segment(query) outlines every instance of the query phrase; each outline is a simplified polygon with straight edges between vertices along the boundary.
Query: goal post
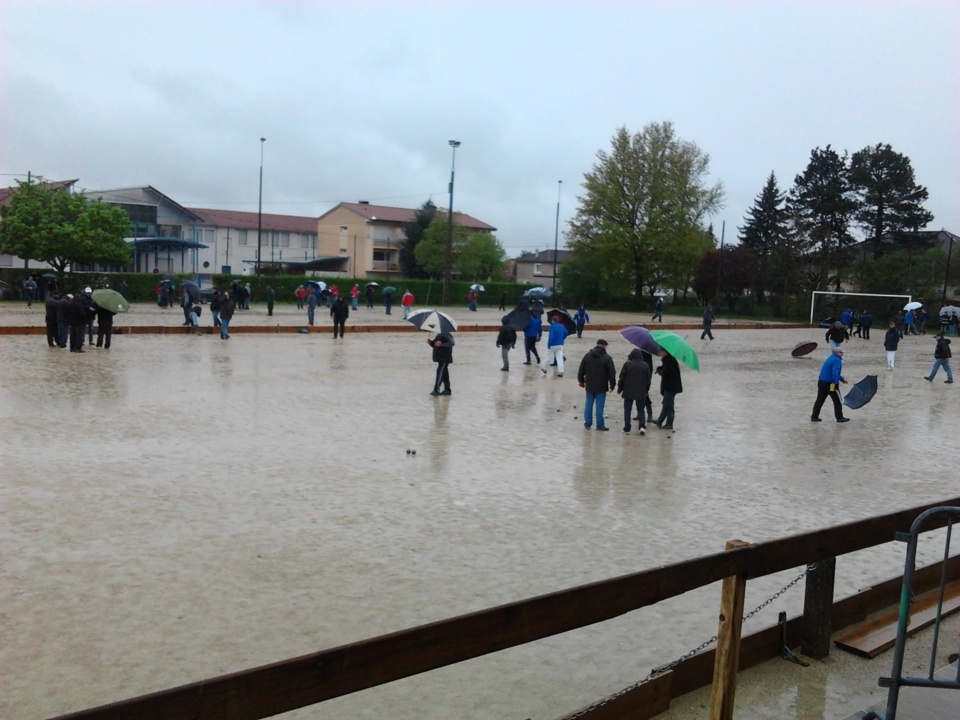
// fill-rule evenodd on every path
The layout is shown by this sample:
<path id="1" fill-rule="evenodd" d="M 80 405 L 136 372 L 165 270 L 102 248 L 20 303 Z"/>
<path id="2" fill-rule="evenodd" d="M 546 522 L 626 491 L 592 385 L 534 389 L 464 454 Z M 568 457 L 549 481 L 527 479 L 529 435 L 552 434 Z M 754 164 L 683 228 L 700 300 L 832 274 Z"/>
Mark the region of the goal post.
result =
<path id="1" fill-rule="evenodd" d="M 810 318 L 809 322 L 812 326 L 814 320 L 815 306 L 818 295 L 848 296 L 855 297 L 903 298 L 908 303 L 912 301 L 912 295 L 890 294 L 863 293 L 831 291 L 812 291 L 810 311 Z"/>

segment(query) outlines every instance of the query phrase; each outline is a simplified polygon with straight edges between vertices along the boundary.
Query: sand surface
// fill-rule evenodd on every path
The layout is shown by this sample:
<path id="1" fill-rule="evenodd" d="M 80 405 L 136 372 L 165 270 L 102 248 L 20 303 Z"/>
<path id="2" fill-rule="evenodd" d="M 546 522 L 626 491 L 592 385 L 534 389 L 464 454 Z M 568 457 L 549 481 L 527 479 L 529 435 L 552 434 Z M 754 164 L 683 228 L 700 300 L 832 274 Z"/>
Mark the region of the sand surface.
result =
<path id="1" fill-rule="evenodd" d="M 454 354 L 452 397 L 430 398 L 434 368 L 424 334 L 356 333 L 334 342 L 325 326 L 310 334 L 236 334 L 227 342 L 210 335 L 120 335 L 111 350 L 77 354 L 48 349 L 42 336 L 0 336 L 0 717 L 9 720 L 47 717 L 275 661 L 435 620 L 720 550 L 728 538 L 761 541 L 951 497 L 959 486 L 945 442 L 960 428 L 960 403 L 954 386 L 923 381 L 933 359 L 931 337 L 904 339 L 894 372 L 886 372 L 881 336 L 853 342 L 843 361 L 849 378 L 879 374 L 879 396 L 845 424 L 808 422 L 825 345 L 817 329 L 732 330 L 717 321 L 712 342 L 686 330 L 700 355 L 702 372 L 683 371 L 684 392 L 677 400 L 676 433 L 621 434 L 621 400 L 608 395 L 608 434 L 583 429 L 575 368 L 601 334 L 619 368 L 631 348 L 615 331 L 591 329 L 568 342 L 566 377 L 545 379 L 514 350 L 510 373 L 502 373 L 494 333 L 459 333 Z M 715 634 L 719 587 L 711 587 L 610 622 L 288 714 L 297 718 L 553 718 L 630 685 Z M 902 571 L 903 545 L 891 545 L 838 560 L 838 597 Z M 862 708 L 855 692 L 818 694 L 815 712 L 788 701 L 777 718 L 836 718 Z M 775 623 L 778 611 L 800 612 L 802 583 L 751 621 L 746 630 Z M 799 573 L 800 569 L 749 583 L 746 607 L 758 605 Z M 42 324 L 42 314 L 8 303 L 0 306 L 0 325 Z M 177 309 L 140 308 L 138 314 L 175 327 Z M 805 338 L 822 342 L 810 359 L 792 359 L 789 350 Z M 501 313 L 483 308 L 480 314 L 455 311 L 461 322 L 495 322 Z M 863 692 L 883 697 L 874 678 L 890 669 L 884 660 Z M 302 323 L 302 313 L 283 307 L 283 323 Z M 233 324 L 264 322 L 265 312 L 253 311 Z M 611 326 L 647 319 L 609 314 Z M 932 542 L 921 548 L 921 557 L 937 556 Z"/>

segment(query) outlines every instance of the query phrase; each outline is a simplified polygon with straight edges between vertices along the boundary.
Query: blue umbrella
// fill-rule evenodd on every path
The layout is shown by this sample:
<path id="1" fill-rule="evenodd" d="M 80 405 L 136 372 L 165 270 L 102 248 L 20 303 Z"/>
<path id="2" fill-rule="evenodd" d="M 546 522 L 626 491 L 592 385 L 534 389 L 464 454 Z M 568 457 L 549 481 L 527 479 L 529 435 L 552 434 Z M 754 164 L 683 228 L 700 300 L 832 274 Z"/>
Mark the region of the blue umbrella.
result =
<path id="1" fill-rule="evenodd" d="M 875 375 L 867 375 L 864 379 L 854 384 L 846 394 L 842 403 L 852 409 L 859 409 L 869 402 L 873 398 L 877 391 L 878 387 L 878 377 Z"/>
<path id="2" fill-rule="evenodd" d="M 660 347 L 647 328 L 637 325 L 622 327 L 619 331 L 622 337 L 635 346 L 653 355 L 659 355 Z"/>

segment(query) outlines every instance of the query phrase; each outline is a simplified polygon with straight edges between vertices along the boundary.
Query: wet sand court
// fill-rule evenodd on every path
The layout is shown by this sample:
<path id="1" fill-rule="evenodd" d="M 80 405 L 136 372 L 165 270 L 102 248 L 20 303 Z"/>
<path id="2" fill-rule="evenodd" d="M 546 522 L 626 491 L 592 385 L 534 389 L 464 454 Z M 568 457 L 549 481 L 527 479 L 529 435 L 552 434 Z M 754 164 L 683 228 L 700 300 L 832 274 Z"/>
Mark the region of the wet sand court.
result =
<path id="1" fill-rule="evenodd" d="M 568 341 L 565 378 L 545 378 L 514 349 L 509 373 L 502 373 L 494 332 L 457 334 L 450 397 L 430 398 L 434 369 L 425 333 L 356 333 L 334 342 L 325 323 L 311 334 L 155 335 L 115 335 L 112 349 L 78 355 L 47 348 L 43 336 L 0 336 L 0 717 L 11 720 L 52 716 L 263 664 L 548 592 L 718 551 L 728 539 L 771 539 L 951 497 L 957 490 L 954 438 L 960 423 L 960 400 L 952 386 L 922 380 L 933 360 L 931 336 L 903 340 L 894 372 L 886 372 L 881 335 L 851 342 L 843 366 L 851 383 L 870 373 L 879 375 L 879 395 L 843 426 L 833 422 L 829 400 L 817 425 L 808 420 L 826 347 L 819 329 L 733 330 L 716 323 L 713 343 L 685 330 L 700 355 L 702 372 L 683 371 L 684 392 L 677 399 L 676 432 L 623 435 L 621 399 L 607 395 L 608 433 L 584 430 L 576 367 L 598 337 L 605 338 L 618 369 L 632 347 L 613 330 L 592 330 Z M 715 634 L 719 589 L 717 585 L 609 622 L 287 714 L 293 718 L 553 718 L 618 691 Z M 837 597 L 902 572 L 903 546 L 894 544 L 837 560 Z M 802 583 L 745 626 L 746 631 L 775 623 L 778 610 L 798 614 L 803 602 Z M 799 574 L 802 568 L 749 583 L 746 607 L 753 608 Z M 822 717 L 840 717 L 867 706 L 836 690 L 822 698 Z M 791 359 L 790 348 L 808 338 L 821 343 L 809 359 Z M 816 717 L 793 703 L 776 717 Z M 874 682 L 863 697 L 883 697 Z M 234 328 L 250 323 L 239 313 Z"/>

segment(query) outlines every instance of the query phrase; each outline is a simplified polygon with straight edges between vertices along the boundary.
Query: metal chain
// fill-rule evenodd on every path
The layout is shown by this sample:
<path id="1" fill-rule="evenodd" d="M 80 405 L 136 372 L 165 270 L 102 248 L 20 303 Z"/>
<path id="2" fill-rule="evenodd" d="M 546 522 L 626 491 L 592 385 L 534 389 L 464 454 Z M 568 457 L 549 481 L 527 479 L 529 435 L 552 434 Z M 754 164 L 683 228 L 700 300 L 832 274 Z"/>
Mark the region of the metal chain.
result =
<path id="1" fill-rule="evenodd" d="M 581 709 L 570 715 L 564 716 L 564 720 L 575 720 L 599 708 L 612 702 L 650 680 L 670 670 L 686 660 L 696 655 L 717 641 L 719 636 L 715 635 L 670 663 L 653 669 L 647 677 L 595 703 Z M 751 611 L 743 616 L 744 621 L 752 617 L 768 606 L 775 600 L 783 595 L 816 568 L 816 564 L 814 563 L 806 566 L 804 571 L 777 592 Z"/>

